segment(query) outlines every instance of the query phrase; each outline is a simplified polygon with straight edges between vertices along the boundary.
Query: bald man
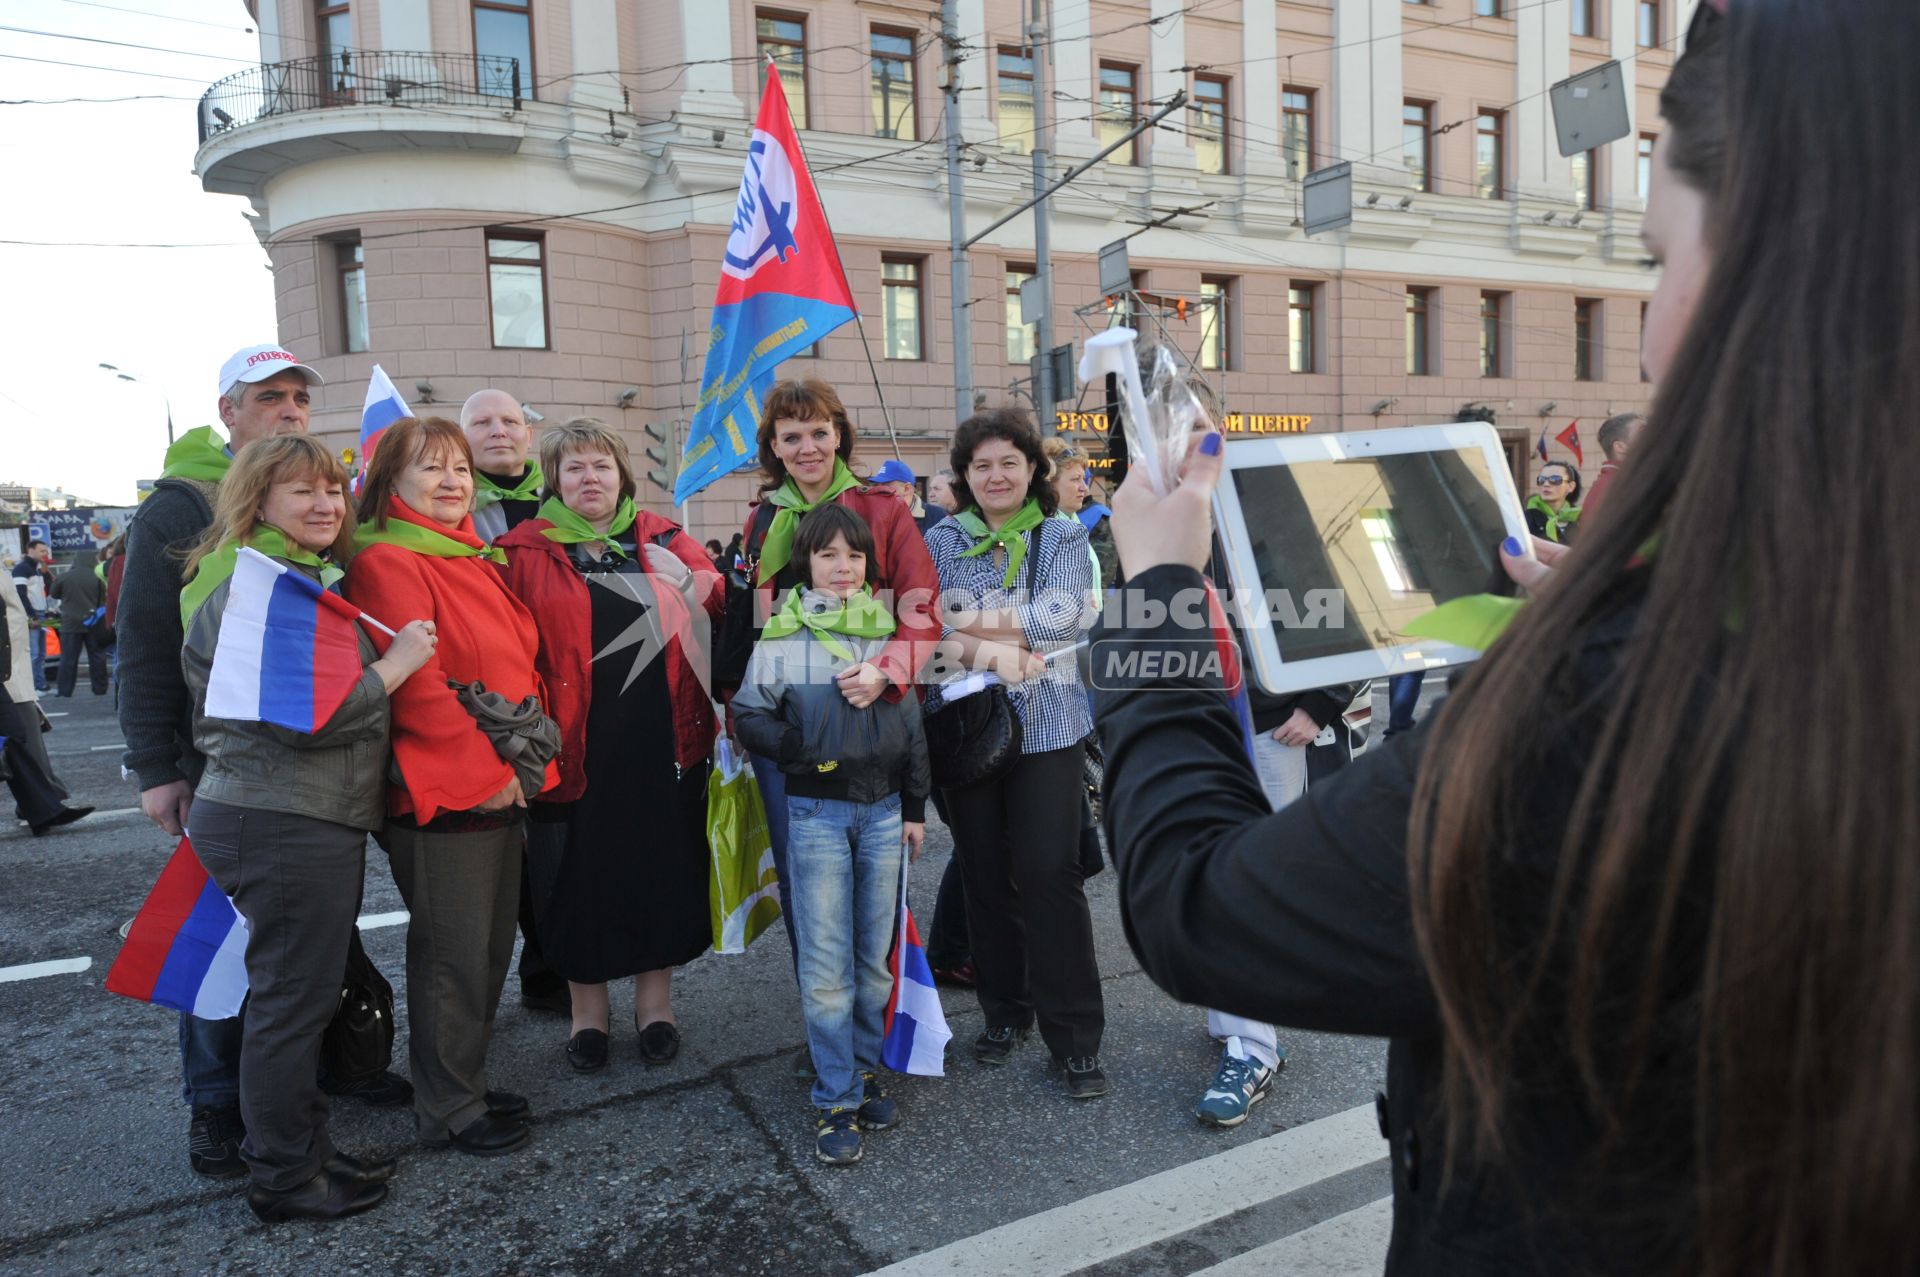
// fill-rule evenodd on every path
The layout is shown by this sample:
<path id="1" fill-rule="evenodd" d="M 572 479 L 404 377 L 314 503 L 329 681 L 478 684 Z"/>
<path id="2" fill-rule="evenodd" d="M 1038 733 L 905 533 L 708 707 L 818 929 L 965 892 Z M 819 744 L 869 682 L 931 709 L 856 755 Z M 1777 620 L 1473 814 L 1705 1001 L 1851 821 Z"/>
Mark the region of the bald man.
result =
<path id="1" fill-rule="evenodd" d="M 460 424 L 475 458 L 475 492 L 473 516 L 476 533 L 489 544 L 538 511 L 544 480 L 537 462 L 529 459 L 533 433 L 516 398 L 504 390 L 487 387 L 468 397 L 461 410 Z"/>

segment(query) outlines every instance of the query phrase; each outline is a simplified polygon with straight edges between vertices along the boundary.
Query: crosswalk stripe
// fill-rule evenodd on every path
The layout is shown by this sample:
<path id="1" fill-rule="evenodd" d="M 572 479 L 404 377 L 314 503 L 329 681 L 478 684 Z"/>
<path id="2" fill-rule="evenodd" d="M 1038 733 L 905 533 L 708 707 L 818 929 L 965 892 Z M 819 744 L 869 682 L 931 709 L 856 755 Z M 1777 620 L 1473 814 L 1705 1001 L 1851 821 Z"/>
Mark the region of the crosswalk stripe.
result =
<path id="1" fill-rule="evenodd" d="M 60 974 L 78 973 L 88 970 L 92 964 L 91 957 L 83 957 L 53 960 L 0 968 L 0 983 L 14 982 Z"/>
<path id="2" fill-rule="evenodd" d="M 1059 1277 L 1155 1243 L 1333 1176 L 1377 1162 L 1386 1156 L 1373 1104 L 1366 1104 L 1008 1224 L 877 1270 L 871 1277 Z"/>
<path id="3" fill-rule="evenodd" d="M 1388 1197 L 1334 1217 L 1190 1275 L 1194 1277 L 1279 1277 L 1294 1273 L 1310 1273 L 1317 1277 L 1373 1277 L 1383 1271 L 1392 1227 L 1392 1199 Z"/>

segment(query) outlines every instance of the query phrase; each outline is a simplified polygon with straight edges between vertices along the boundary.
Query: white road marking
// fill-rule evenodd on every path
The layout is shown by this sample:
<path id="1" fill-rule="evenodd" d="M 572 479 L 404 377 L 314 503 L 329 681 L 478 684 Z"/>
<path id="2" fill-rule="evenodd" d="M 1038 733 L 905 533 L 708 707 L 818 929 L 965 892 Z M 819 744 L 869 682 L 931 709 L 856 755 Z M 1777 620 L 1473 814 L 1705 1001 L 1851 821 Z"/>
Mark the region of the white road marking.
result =
<path id="1" fill-rule="evenodd" d="M 384 928 L 404 924 L 409 920 L 410 915 L 407 910 L 361 916 L 357 921 L 359 929 L 364 930 Z"/>
<path id="2" fill-rule="evenodd" d="M 14 982 L 55 975 L 83 972 L 89 969 L 93 961 L 91 957 L 82 956 L 77 958 L 60 959 L 0 968 L 0 983 Z"/>
<path id="3" fill-rule="evenodd" d="M 1377 1162 L 1387 1155 L 1373 1105 L 1369 1103 L 988 1231 L 880 1269 L 871 1277 L 1060 1277 L 1166 1239 L 1327 1178 Z"/>
<path id="4" fill-rule="evenodd" d="M 57 711 L 49 712 L 43 711 L 48 719 L 68 716 L 69 711 Z"/>
<path id="5" fill-rule="evenodd" d="M 106 745 L 98 745 L 90 747 L 88 752 L 104 752 L 117 750 L 124 751 L 126 747 L 124 742 L 120 742 Z"/>
<path id="6" fill-rule="evenodd" d="M 1310 1273 L 1317 1277 L 1374 1277 L 1384 1270 L 1392 1226 L 1392 1199 L 1388 1197 L 1334 1217 L 1200 1271 L 1190 1277 L 1269 1277 L 1277 1274 Z"/>

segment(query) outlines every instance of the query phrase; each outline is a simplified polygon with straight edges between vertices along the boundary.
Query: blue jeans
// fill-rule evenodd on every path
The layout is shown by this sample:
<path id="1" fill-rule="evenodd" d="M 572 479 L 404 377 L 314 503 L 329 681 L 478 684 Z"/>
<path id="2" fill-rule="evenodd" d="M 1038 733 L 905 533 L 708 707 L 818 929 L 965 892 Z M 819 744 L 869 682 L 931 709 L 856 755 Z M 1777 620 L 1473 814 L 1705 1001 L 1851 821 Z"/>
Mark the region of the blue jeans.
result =
<path id="1" fill-rule="evenodd" d="M 36 627 L 32 630 L 31 644 L 32 648 L 31 665 L 32 675 L 36 692 L 43 692 L 49 691 L 45 669 L 47 642 L 47 636 L 44 628 Z"/>
<path id="2" fill-rule="evenodd" d="M 1390 676 L 1389 681 L 1389 722 L 1382 739 L 1412 729 L 1424 679 L 1424 673 L 1406 673 Z"/>
<path id="3" fill-rule="evenodd" d="M 791 927 L 798 947 L 798 974 L 808 1041 L 815 1071 L 811 1100 L 819 1110 L 857 1107 L 864 1095 L 863 1072 L 878 1069 L 886 1006 L 893 986 L 887 959 L 897 917 L 903 860 L 900 797 L 896 795 L 872 804 L 788 796 L 785 806 L 789 830 L 788 861 L 793 873 Z"/>
<path id="4" fill-rule="evenodd" d="M 186 1103 L 195 1107 L 207 1106 L 224 1107 L 238 1105 L 240 1057 L 245 1024 L 245 1007 L 243 1003 L 241 1015 L 221 1020 L 204 1019 L 183 1013 L 179 1016 L 179 1040 L 182 1063 L 183 1097 Z"/>

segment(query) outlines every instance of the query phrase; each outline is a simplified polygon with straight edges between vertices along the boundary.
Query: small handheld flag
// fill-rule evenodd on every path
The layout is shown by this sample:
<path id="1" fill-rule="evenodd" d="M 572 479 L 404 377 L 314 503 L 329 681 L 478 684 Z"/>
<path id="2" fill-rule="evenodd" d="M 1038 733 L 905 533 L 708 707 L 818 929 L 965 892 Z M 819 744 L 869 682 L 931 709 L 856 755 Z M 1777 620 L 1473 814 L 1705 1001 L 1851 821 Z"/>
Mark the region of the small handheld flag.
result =
<path id="1" fill-rule="evenodd" d="M 893 987 L 886 1011 L 880 1061 L 895 1072 L 926 1076 L 944 1076 L 944 1051 L 952 1035 L 947 1025 L 926 955 L 906 901 L 904 865 L 898 929 L 890 966 L 893 973 Z"/>
<path id="2" fill-rule="evenodd" d="M 369 463 L 380 436 L 394 422 L 413 415 L 411 410 L 380 365 L 376 364 L 373 368 L 364 405 L 360 432 L 359 459 L 362 475 Z"/>
<path id="3" fill-rule="evenodd" d="M 363 615 L 344 599 L 321 588 L 317 583 L 249 547 L 241 547 L 237 557 L 208 682 L 205 711 L 210 717 L 269 722 L 308 734 L 327 723 L 362 675 L 362 665 L 354 621 Z"/>
<path id="4" fill-rule="evenodd" d="M 1542 463 L 1550 462 L 1551 458 L 1548 449 L 1546 427 L 1544 422 L 1537 442 L 1536 451 Z"/>
<path id="5" fill-rule="evenodd" d="M 223 1019 L 238 1015 L 249 988 L 245 962 L 247 923 L 208 875 L 191 848 L 190 840 L 184 836 L 132 923 L 125 942 L 106 978 L 107 991 L 179 1010 L 206 1019 Z"/>
<path id="6" fill-rule="evenodd" d="M 761 405 L 779 363 L 855 317 L 856 309 L 822 208 L 795 131 L 777 71 L 770 66 L 751 139 L 713 308 L 700 394 L 673 494 L 678 505 L 720 478 L 756 460 L 755 434 Z"/>
<path id="7" fill-rule="evenodd" d="M 1578 465 L 1584 466 L 1584 457 L 1577 430 L 1578 420 L 1576 420 L 1554 437 L 1572 452 Z"/>

